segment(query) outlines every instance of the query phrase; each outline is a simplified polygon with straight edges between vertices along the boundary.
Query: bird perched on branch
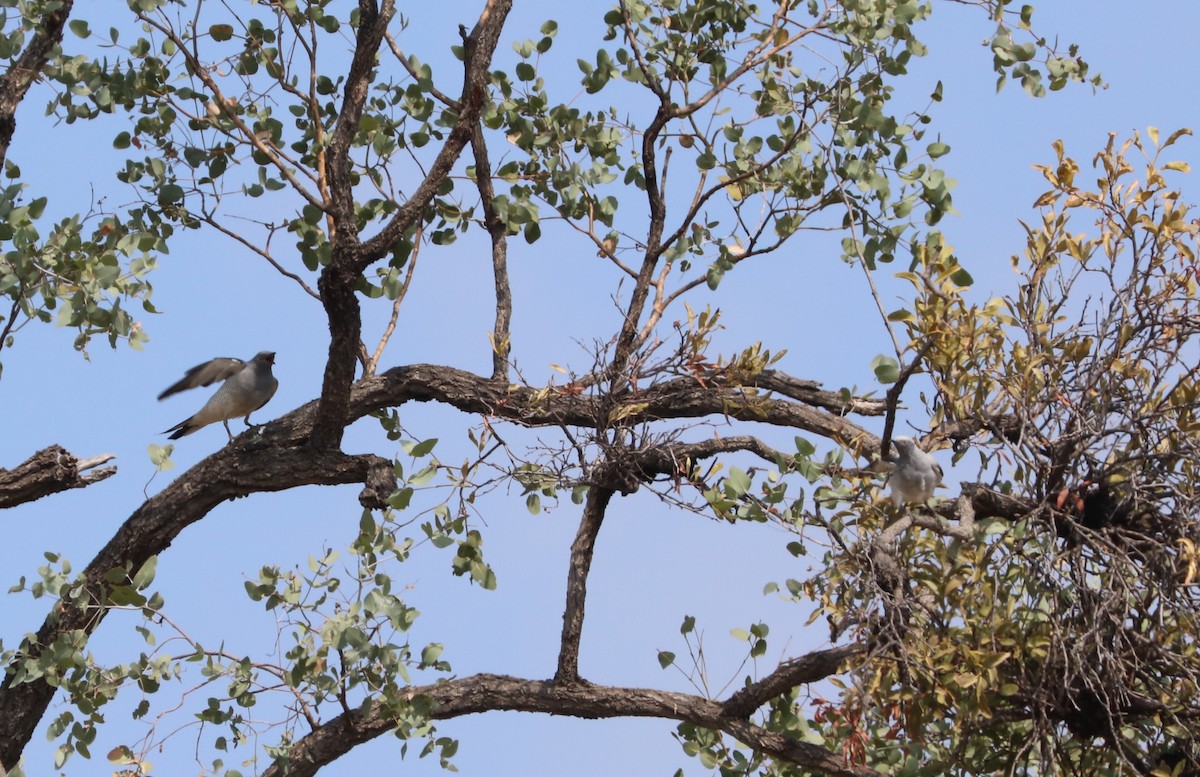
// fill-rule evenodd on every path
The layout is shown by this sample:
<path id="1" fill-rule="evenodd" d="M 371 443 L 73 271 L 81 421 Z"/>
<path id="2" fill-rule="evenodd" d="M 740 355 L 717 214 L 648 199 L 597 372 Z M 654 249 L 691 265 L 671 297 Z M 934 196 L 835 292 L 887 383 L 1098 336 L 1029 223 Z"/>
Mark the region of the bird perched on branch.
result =
<path id="1" fill-rule="evenodd" d="M 931 455 L 920 449 L 912 438 L 905 436 L 892 437 L 892 443 L 896 453 L 883 457 L 896 465 L 888 477 L 893 502 L 897 507 L 914 502 L 924 504 L 933 496 L 934 491 L 941 483 L 943 473 L 939 464 Z"/>
<path id="2" fill-rule="evenodd" d="M 227 421 L 242 416 L 248 426 L 256 426 L 248 419 L 252 412 L 264 406 L 275 394 L 279 383 L 272 373 L 275 352 L 259 352 L 249 363 L 235 358 L 217 358 L 190 369 L 182 379 L 165 390 L 158 397 L 159 401 L 180 391 L 224 381 L 220 387 L 197 413 L 163 433 L 171 432 L 169 439 L 177 439 L 192 433 L 209 424 L 219 421 L 223 423 L 232 442 L 233 436 Z"/>

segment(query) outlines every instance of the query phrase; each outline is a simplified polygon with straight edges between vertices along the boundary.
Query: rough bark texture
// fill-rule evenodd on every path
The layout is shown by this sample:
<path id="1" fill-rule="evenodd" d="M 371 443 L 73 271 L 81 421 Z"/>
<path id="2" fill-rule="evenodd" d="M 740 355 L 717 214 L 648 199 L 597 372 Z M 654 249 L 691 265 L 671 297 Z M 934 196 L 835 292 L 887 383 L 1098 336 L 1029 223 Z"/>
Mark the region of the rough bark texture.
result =
<path id="1" fill-rule="evenodd" d="M 7 152 L 16 128 L 16 111 L 32 84 L 41 74 L 50 52 L 54 46 L 60 43 L 73 5 L 73 0 L 62 0 L 57 8 L 45 14 L 29 44 L 4 75 L 0 76 L 0 163 L 6 160 Z"/>
<path id="2" fill-rule="evenodd" d="M 27 460 L 11 470 L 0 469 L 0 508 L 8 508 L 36 500 L 48 495 L 75 488 L 82 488 L 105 479 L 116 473 L 117 467 L 95 468 L 110 461 L 115 457 L 110 454 L 80 460 L 60 446 L 53 445 L 36 453 Z"/>
<path id="3" fill-rule="evenodd" d="M 691 722 L 704 727 L 725 732 L 760 752 L 837 777 L 870 777 L 878 772 L 846 764 L 842 757 L 823 748 L 769 732 L 740 717 L 728 715 L 719 702 L 692 695 L 647 689 L 594 686 L 589 684 L 521 679 L 502 675 L 481 674 L 412 689 L 410 698 L 424 697 L 431 705 L 433 719 L 440 720 L 495 710 L 535 712 L 595 719 L 618 717 L 652 717 Z M 340 715 L 299 740 L 287 764 L 277 764 L 263 772 L 264 777 L 308 777 L 359 744 L 391 731 L 395 725 L 390 717 L 375 709 L 368 712 L 356 710 Z"/>

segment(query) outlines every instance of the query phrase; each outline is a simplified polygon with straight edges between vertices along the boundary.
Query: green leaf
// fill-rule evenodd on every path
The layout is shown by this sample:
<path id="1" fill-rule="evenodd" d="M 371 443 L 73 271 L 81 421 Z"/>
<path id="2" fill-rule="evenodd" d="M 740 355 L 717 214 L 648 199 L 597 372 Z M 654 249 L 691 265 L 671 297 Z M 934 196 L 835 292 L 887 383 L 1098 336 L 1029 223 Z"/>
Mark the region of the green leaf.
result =
<path id="1" fill-rule="evenodd" d="M 91 34 L 88 24 L 85 20 L 76 19 L 69 22 L 69 28 L 74 34 L 81 38 L 86 38 Z"/>
<path id="2" fill-rule="evenodd" d="M 155 444 L 150 444 L 147 450 L 151 461 L 159 472 L 168 471 L 174 467 L 174 463 L 170 460 L 170 456 L 174 449 L 174 445 L 170 444 L 163 446 Z"/>
<path id="3" fill-rule="evenodd" d="M 662 668 L 665 669 L 671 665 L 675 659 L 675 653 L 668 651 L 658 651 L 658 660 Z"/>
<path id="4" fill-rule="evenodd" d="M 210 27 L 209 32 L 214 41 L 223 42 L 231 39 L 234 31 L 233 26 L 228 24 L 217 24 Z"/>
<path id="5" fill-rule="evenodd" d="M 163 184 L 159 192 L 158 201 L 159 205 L 166 205 L 178 202 L 184 198 L 184 191 L 182 187 L 173 183 Z"/>
<path id="6" fill-rule="evenodd" d="M 399 510 L 403 510 L 407 508 L 411 501 L 414 491 L 412 487 L 404 487 L 391 494 L 388 499 L 388 504 L 393 508 Z"/>
<path id="7" fill-rule="evenodd" d="M 539 494 L 535 492 L 529 494 L 526 499 L 526 505 L 528 510 L 531 514 L 536 516 L 541 514 L 541 504 Z"/>
<path id="8" fill-rule="evenodd" d="M 149 586 L 154 579 L 156 570 L 157 556 L 150 556 L 134 576 L 132 580 L 133 587 L 138 590 L 142 590 Z"/>
<path id="9" fill-rule="evenodd" d="M 900 368 L 899 363 L 894 359 L 880 355 L 872 359 L 871 366 L 878 381 L 884 385 L 894 383 L 899 379 Z"/>
<path id="10" fill-rule="evenodd" d="M 929 144 L 927 147 L 927 152 L 931 158 L 936 159 L 949 153 L 951 149 L 949 145 L 939 141 Z"/>
<path id="11" fill-rule="evenodd" d="M 732 497 L 739 497 L 745 494 L 751 488 L 751 478 L 745 471 L 735 466 L 731 466 L 729 475 L 725 481 L 725 488 L 728 494 Z"/>
<path id="12" fill-rule="evenodd" d="M 973 278 L 967 270 L 963 268 L 960 268 L 950 276 L 951 281 L 962 287 L 968 287 L 973 285 Z"/>
<path id="13" fill-rule="evenodd" d="M 444 649 L 444 645 L 440 643 L 431 643 L 422 650 L 421 657 L 421 663 L 424 665 L 432 665 L 437 662 Z"/>
<path id="14" fill-rule="evenodd" d="M 413 458 L 419 458 L 427 455 L 431 452 L 438 442 L 438 438 L 431 438 L 411 446 L 407 451 Z"/>

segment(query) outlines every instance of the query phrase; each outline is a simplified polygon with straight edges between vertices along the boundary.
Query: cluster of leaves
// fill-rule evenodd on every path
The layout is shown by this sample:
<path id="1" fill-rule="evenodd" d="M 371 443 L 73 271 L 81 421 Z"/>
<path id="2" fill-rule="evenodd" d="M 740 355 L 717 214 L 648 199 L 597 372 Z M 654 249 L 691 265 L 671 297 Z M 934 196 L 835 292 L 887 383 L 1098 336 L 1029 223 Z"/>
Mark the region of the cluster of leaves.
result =
<path id="1" fill-rule="evenodd" d="M 476 143 L 501 138 L 509 150 L 493 171 L 484 152 L 440 181 L 419 222 L 396 239 L 375 279 L 356 278 L 362 296 L 400 301 L 421 242 L 440 247 L 479 223 L 535 244 L 549 219 L 578 232 L 655 303 L 649 316 L 634 307 L 626 325 L 641 331 L 598 357 L 593 373 L 535 392 L 535 401 L 587 394 L 602 410 L 593 427 L 563 428 L 563 440 L 513 454 L 488 426 L 470 436 L 479 458 L 451 468 L 431 456 L 437 439 L 401 443 L 414 465 L 395 464 L 390 510 L 363 514 L 345 574 L 328 548 L 305 572 L 265 568 L 245 589 L 275 615 L 292 642 L 272 664 L 189 644 L 186 656 L 149 655 L 111 670 L 94 665 L 80 632 L 23 661 L 21 651 L 3 653 L 5 664 L 68 689 L 74 708 L 53 725 L 63 753 L 87 754 L 102 705 L 131 680 L 147 695 L 195 661 L 208 681 L 223 680 L 196 720 L 215 727 L 214 749 L 227 750 L 258 730 L 245 711 L 274 693 L 286 699 L 271 756 L 285 763 L 302 725 L 320 725 L 323 710 L 384 709 L 402 738 L 421 738 L 445 763 L 456 744 L 436 735 L 427 706 L 405 692 L 417 671 L 449 672 L 440 644 L 408 642 L 418 613 L 404 601 L 396 568 L 421 544 L 454 550 L 450 571 L 489 589 L 498 584 L 473 517 L 477 495 L 498 484 L 515 485 L 534 514 L 568 489 L 577 505 L 611 484 L 588 479 L 616 458 L 664 450 L 683 433 L 630 422 L 649 405 L 608 391 L 649 391 L 668 378 L 687 377 L 703 388 L 750 386 L 779 358 L 755 343 L 727 362 L 705 357 L 716 314 L 692 317 L 679 351 L 655 363 L 656 327 L 669 303 L 703 282 L 713 289 L 745 260 L 774 251 L 805 229 L 842 228 L 844 258 L 872 271 L 907 253 L 914 300 L 887 320 L 906 329 L 934 380 L 933 422 L 955 443 L 991 434 L 976 449 L 997 490 L 1022 496 L 1024 513 L 951 539 L 923 524 L 883 551 L 870 545 L 900 514 L 871 502 L 877 478 L 841 469 L 856 440 L 824 453 L 801 437 L 794 454 L 766 456 L 776 469 L 756 485 L 755 470 L 718 459 L 710 468 L 691 462 L 662 480 L 659 494 L 676 505 L 681 480 L 697 491 L 696 508 L 728 521 L 776 521 L 803 534 L 797 556 L 821 535 L 828 552 L 820 576 L 784 584 L 790 597 L 815 602 L 835 633 L 861 637 L 872 648 L 837 703 L 820 701 L 811 715 L 794 689 L 770 702 L 759 715 L 765 728 L 899 775 L 940 768 L 982 773 L 1004 768 L 1116 768 L 1185 735 L 1195 710 L 1194 593 L 1200 538 L 1195 530 L 1196 376 L 1181 354 L 1195 351 L 1194 230 L 1153 153 L 1142 184 L 1132 186 L 1126 146 L 1101 153 L 1102 179 L 1093 192 L 1074 186 L 1078 166 L 1059 151 L 1042 225 L 1030 228 L 1023 293 L 976 306 L 966 300 L 971 277 L 932 227 L 952 208 L 952 182 L 936 165 L 950 145 L 927 136 L 928 112 L 895 110 L 893 82 L 925 48 L 914 32 L 933 10 L 917 0 L 782 4 L 770 13 L 743 1 L 626 0 L 603 17 L 609 45 L 578 63 L 585 94 L 610 98 L 611 106 L 555 99 L 559 75 L 545 68 L 559 30 L 553 21 L 516 46 L 513 74 L 493 68 Z M 122 218 L 104 217 L 85 238 L 82 219 L 66 220 L 43 240 L 35 225 L 45 201 L 20 206 L 15 186 L 0 201 L 8 253 L 0 286 L 26 318 L 58 318 L 87 336 L 144 338 L 119 301 L 150 296 L 144 277 L 175 228 L 207 226 L 228 235 L 300 284 L 332 263 L 336 229 L 369 236 L 410 202 L 399 181 L 422 179 L 463 106 L 436 87 L 432 68 L 387 39 L 397 69 L 381 67 L 354 132 L 349 170 L 330 172 L 325 163 L 344 94 L 345 45 L 363 24 L 359 9 L 337 18 L 331 2 L 280 2 L 232 12 L 212 25 L 164 0 L 131 3 L 144 34 L 122 45 L 115 29 L 104 44 L 122 52 L 116 65 L 80 57 L 54 59 L 46 71 L 65 86 L 53 105 L 67 123 L 122 109 L 135 117 L 113 146 L 142 153 L 118 174 L 144 201 Z M 1029 9 L 992 2 L 994 68 L 1032 92 L 1091 78 L 1073 48 L 1063 57 L 1029 31 Z M 796 771 L 689 722 L 678 730 L 685 751 L 726 775 Z M 139 609 L 155 626 L 165 623 L 161 600 L 145 593 L 154 569 L 111 579 L 112 601 L 91 605 Z M 260 199 L 288 217 L 236 234 L 223 215 Z M 336 175 L 350 176 L 354 224 L 335 224 L 329 190 Z M 1084 240 L 1067 232 L 1070 210 L 1098 213 L 1101 234 Z M 737 632 L 751 662 L 766 655 L 766 623 Z M 279 230 L 295 236 L 295 264 L 273 257 L 270 240 Z M 156 739 L 115 752 L 113 761 L 139 769 Z M 499 450 L 512 457 L 494 481 L 480 482 L 480 465 Z M 1069 310 L 1096 278 L 1106 307 Z M 886 356 L 872 365 L 882 383 L 900 380 L 902 364 Z M 46 572 L 35 595 L 70 585 L 65 572 Z M 390 440 L 403 434 L 395 411 L 377 414 Z M 439 473 L 454 496 L 425 502 Z M 404 537 L 406 510 L 420 516 L 418 537 Z M 456 188 L 466 178 L 478 187 L 478 200 Z M 605 359 L 623 359 L 611 384 Z M 86 22 L 70 29 L 94 41 Z"/>
<path id="2" fill-rule="evenodd" d="M 1200 316 L 1200 281 L 1194 272 L 1198 225 L 1166 176 L 1188 166 L 1159 158 L 1185 131 L 1162 140 L 1153 129 L 1122 143 L 1113 138 L 1095 158 L 1095 186 L 1079 185 L 1080 166 L 1056 144 L 1057 162 L 1041 169 L 1052 188 L 1040 198 L 1041 222 L 1027 227 L 1027 249 L 1014 263 L 1024 280 L 1017 294 L 976 305 L 968 302 L 956 277 L 957 263 L 947 246 L 933 246 L 916 272 L 902 274 L 916 290 L 913 308 L 894 315 L 926 349 L 937 393 L 933 411 L 941 432 L 965 457 L 968 439 L 993 487 L 1017 497 L 1013 514 L 976 525 L 970 537 L 946 536 L 932 525 L 908 531 L 891 552 L 903 571 L 899 582 L 882 571 L 867 539 L 893 519 L 872 507 L 850 505 L 846 513 L 883 519 L 856 526 L 863 550 L 828 555 L 829 567 L 804 585 L 835 629 L 853 626 L 887 659 L 865 663 L 858 676 L 874 760 L 898 749 L 928 767 L 980 772 L 1021 770 L 1148 771 L 1195 763 L 1194 730 L 1200 687 L 1194 636 L 1200 624 L 1196 549 L 1200 540 L 1196 463 L 1200 449 L 1195 358 Z M 902 609 L 907 619 L 900 631 L 886 630 L 887 612 Z M 1092 234 L 1071 232 L 1081 212 L 1096 224 Z"/>

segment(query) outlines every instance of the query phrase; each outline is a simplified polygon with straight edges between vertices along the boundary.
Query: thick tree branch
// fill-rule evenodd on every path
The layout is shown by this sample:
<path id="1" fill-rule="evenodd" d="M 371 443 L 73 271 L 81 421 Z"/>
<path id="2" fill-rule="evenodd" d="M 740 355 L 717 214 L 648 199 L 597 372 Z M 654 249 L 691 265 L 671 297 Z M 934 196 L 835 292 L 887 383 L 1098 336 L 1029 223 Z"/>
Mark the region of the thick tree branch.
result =
<path id="1" fill-rule="evenodd" d="M 114 466 L 87 472 L 116 458 L 113 454 L 106 454 L 88 459 L 80 460 L 58 445 L 53 445 L 38 452 L 12 470 L 0 469 L 0 510 L 33 501 L 47 495 L 71 489 L 85 487 L 114 475 L 118 469 Z"/>
<path id="2" fill-rule="evenodd" d="M 777 399 L 759 393 L 752 382 L 734 387 L 701 386 L 692 378 L 679 378 L 661 383 L 637 394 L 627 393 L 615 403 L 572 393 L 555 394 L 517 386 L 505 386 L 456 368 L 423 364 L 397 367 L 357 383 L 353 392 L 350 421 L 379 409 L 396 406 L 408 401 L 438 401 L 468 412 L 497 417 L 527 426 L 569 425 L 603 429 L 617 414 L 626 425 L 655 420 L 723 416 L 739 420 L 754 421 L 801 429 L 839 442 L 860 455 L 870 456 L 878 454 L 878 440 L 869 431 L 839 415 L 789 400 Z M 772 373 L 767 382 L 774 386 L 784 379 L 780 373 Z M 824 396 L 814 396 L 814 402 L 825 402 Z"/>
<path id="3" fill-rule="evenodd" d="M 311 428 L 312 410 L 305 408 L 265 427 L 241 434 L 234 442 L 199 463 L 146 502 L 125 521 L 105 547 L 96 555 L 67 595 L 56 604 L 32 642 L 22 644 L 20 660 L 38 660 L 61 637 L 77 630 L 90 634 L 106 616 L 109 584 L 106 580 L 112 569 L 128 569 L 131 575 L 150 558 L 166 550 L 183 529 L 197 521 L 222 502 L 258 492 L 274 492 L 305 485 L 365 484 L 359 501 L 370 508 L 382 508 L 395 486 L 392 462 L 374 455 L 350 456 L 336 452 L 322 453 L 298 444 L 306 436 L 303 428 Z M 56 689 L 43 678 L 14 686 L 10 670 L 0 684 L 0 769 L 12 770 L 55 694 Z"/>
<path id="4" fill-rule="evenodd" d="M 360 501 L 370 507 L 381 507 L 395 486 L 391 462 L 376 456 L 351 456 L 308 445 L 319 416 L 319 401 L 314 401 L 260 428 L 239 436 L 231 445 L 206 458 L 136 510 L 83 572 L 77 596 L 56 606 L 25 653 L 35 659 L 61 636 L 78 629 L 90 634 L 105 616 L 106 576 L 112 569 L 138 570 L 147 559 L 167 549 L 184 528 L 203 517 L 221 502 L 259 492 L 273 492 L 304 485 L 364 483 Z M 560 395 L 510 386 L 454 368 L 414 364 L 358 381 L 348 399 L 346 424 L 377 410 L 414 401 L 438 401 L 468 413 L 479 413 L 530 426 L 573 425 L 595 429 L 607 428 L 613 411 L 620 411 L 623 424 L 714 415 L 804 429 L 857 446 L 862 455 L 877 449 L 878 441 L 869 433 L 839 415 L 805 406 L 797 400 L 762 397 L 751 387 L 702 386 L 689 377 L 664 382 L 618 403 L 566 393 Z M 595 481 L 572 563 L 580 603 L 569 606 L 564 625 L 564 659 L 559 663 L 562 678 L 578 677 L 578 642 L 582 621 L 582 595 L 592 546 L 607 499 L 600 494 L 635 490 L 644 470 L 601 466 L 588 475 Z M 54 694 L 54 687 L 41 680 L 14 686 L 9 673 L 0 688 L 0 767 L 12 768 Z M 803 383 L 774 373 L 767 379 L 775 385 L 790 384 L 798 396 Z M 655 467 L 655 459 L 647 453 L 645 465 Z M 570 657 L 568 642 L 574 642 L 575 656 Z M 750 449 L 735 439 L 737 449 Z M 664 452 L 662 466 L 672 457 Z"/>
<path id="5" fill-rule="evenodd" d="M 25 49 L 0 78 L 0 165 L 4 162 L 16 128 L 15 113 L 31 85 L 40 75 L 47 62 L 50 51 L 62 41 L 63 33 L 73 6 L 73 0 L 61 0 L 56 9 L 45 14 L 36 32 Z"/>
<path id="6" fill-rule="evenodd" d="M 385 256 L 399 238 L 422 218 L 428 205 L 450 173 L 472 135 L 488 91 L 488 73 L 494 51 L 512 0 L 489 0 L 474 29 L 464 42 L 464 89 L 460 103 L 462 110 L 425 178 L 382 231 L 362 242 L 354 218 L 354 195 L 351 184 L 349 149 L 358 127 L 376 59 L 394 9 L 393 0 L 385 0 L 381 9 L 372 0 L 360 0 L 360 23 L 354 57 L 347 80 L 344 103 L 331 139 L 328 163 L 331 202 L 328 210 L 338 226 L 332 240 L 332 260 L 322 272 L 318 285 L 326 308 L 331 338 L 322 389 L 320 411 L 310 444 L 316 447 L 336 447 L 340 443 L 346 420 L 358 346 L 361 339 L 361 315 L 356 289 L 360 275 L 372 263 Z"/>
<path id="7" fill-rule="evenodd" d="M 579 654 L 586 599 L 586 586 L 594 551 L 596 539 L 614 490 L 603 486 L 594 486 L 588 492 L 581 522 L 571 549 L 560 651 L 555 678 L 557 682 L 572 683 L 579 682 Z"/>
<path id="8" fill-rule="evenodd" d="M 420 698 L 429 703 L 433 720 L 447 720 L 465 715 L 500 710 L 542 713 L 596 719 L 623 717 L 651 717 L 690 722 L 703 727 L 724 732 L 765 755 L 836 777 L 879 777 L 874 770 L 847 764 L 842 756 L 818 746 L 772 733 L 740 717 L 729 716 L 720 702 L 692 695 L 647 689 L 614 687 L 529 680 L 499 675 L 481 674 L 410 689 L 409 699 Z M 288 761 L 275 764 L 263 772 L 263 777 L 311 777 L 326 765 L 362 743 L 395 730 L 395 722 L 378 705 L 365 712 L 360 708 L 341 714 L 299 740 L 290 751 Z"/>
<path id="9" fill-rule="evenodd" d="M 342 105 L 332 134 L 326 159 L 329 187 L 326 210 L 333 225 L 331 240 L 331 260 L 319 277 L 318 286 L 330 329 L 330 342 L 323 380 L 318 421 L 309 444 L 317 448 L 334 448 L 340 445 L 344 429 L 350 385 L 354 378 L 356 357 L 361 341 L 361 311 L 356 289 L 360 272 L 361 243 L 356 218 L 350 150 L 358 129 L 373 76 L 379 49 L 394 11 L 394 0 L 384 0 L 382 9 L 375 0 L 360 0 L 356 45 L 344 88 Z"/>

